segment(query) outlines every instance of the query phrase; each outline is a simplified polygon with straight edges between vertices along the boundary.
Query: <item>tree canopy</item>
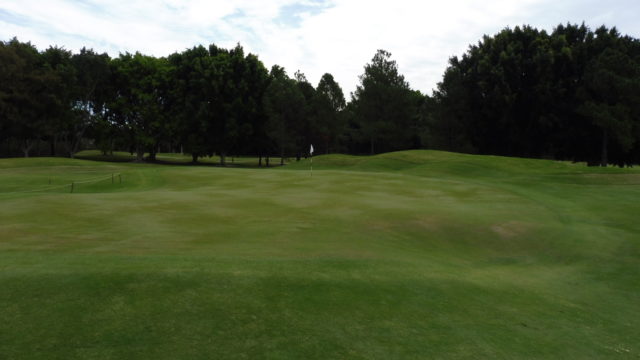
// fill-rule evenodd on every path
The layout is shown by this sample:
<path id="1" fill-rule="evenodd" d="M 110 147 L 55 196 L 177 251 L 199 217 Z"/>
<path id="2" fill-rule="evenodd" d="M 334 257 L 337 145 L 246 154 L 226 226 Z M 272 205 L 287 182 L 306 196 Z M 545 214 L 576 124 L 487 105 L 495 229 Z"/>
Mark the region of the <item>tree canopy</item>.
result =
<path id="1" fill-rule="evenodd" d="M 266 159 L 273 156 L 302 158 L 312 142 L 318 153 L 343 152 L 362 154 L 417 148 L 430 148 L 461 152 L 585 161 L 592 165 L 616 164 L 621 166 L 640 163 L 640 41 L 603 26 L 594 31 L 583 25 L 558 25 L 551 33 L 526 26 L 505 29 L 470 46 L 462 56 L 452 57 L 434 94 L 425 95 L 411 88 L 389 51 L 378 50 L 364 68 L 357 87 L 348 100 L 332 75 L 326 72 L 315 87 L 300 70 L 291 74 L 276 64 L 269 71 L 255 54 L 247 54 L 239 44 L 232 49 L 198 46 L 160 58 L 136 53 L 126 53 L 114 58 L 83 47 L 77 54 L 56 46 L 40 51 L 31 44 L 14 39 L 0 43 L 0 156 L 28 156 L 32 153 L 71 156 L 82 147 L 95 147 L 106 153 L 118 149 L 138 153 L 138 160 L 154 160 L 158 151 L 179 151 L 191 154 L 194 162 L 200 157 L 218 155 L 223 166 L 228 155 L 252 154 Z"/>
<path id="2" fill-rule="evenodd" d="M 527 26 L 504 30 L 492 37 L 486 36 L 477 45 L 473 45 L 461 58 L 453 57 L 434 96 L 436 104 L 431 108 L 438 113 L 426 122 L 432 134 L 433 146 L 445 149 L 459 149 L 486 154 L 564 159 L 605 165 L 611 161 L 619 165 L 639 162 L 638 153 L 640 122 L 638 115 L 638 96 L 640 60 L 640 41 L 619 34 L 616 29 L 598 28 L 594 33 L 583 25 L 560 25 L 550 34 Z"/>

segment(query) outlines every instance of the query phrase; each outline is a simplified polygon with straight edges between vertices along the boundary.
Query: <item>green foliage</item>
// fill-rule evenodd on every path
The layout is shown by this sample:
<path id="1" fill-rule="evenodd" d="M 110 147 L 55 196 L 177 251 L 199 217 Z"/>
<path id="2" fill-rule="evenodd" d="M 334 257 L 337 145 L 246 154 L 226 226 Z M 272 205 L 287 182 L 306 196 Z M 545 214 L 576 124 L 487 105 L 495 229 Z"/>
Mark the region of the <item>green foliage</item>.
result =
<path id="1" fill-rule="evenodd" d="M 378 50 L 371 62 L 365 66 L 364 74 L 360 76 L 360 84 L 353 95 L 353 114 L 364 139 L 369 143 L 371 154 L 392 150 L 397 150 L 411 147 L 411 141 L 418 104 L 414 98 L 414 94 L 405 80 L 403 75 L 399 74 L 396 62 L 390 59 L 391 54 L 384 50 Z"/>
<path id="2" fill-rule="evenodd" d="M 0 100 L 1 126 L 4 130 L 2 137 L 9 137 L 17 139 L 26 158 L 35 142 L 46 133 L 46 119 L 50 110 L 55 111 L 56 104 L 55 87 L 55 74 L 51 68 L 47 66 L 35 47 L 30 43 L 21 43 L 15 38 L 7 42 L 0 43 Z"/>
<path id="3" fill-rule="evenodd" d="M 199 156 L 220 154 L 220 162 L 224 165 L 226 155 L 230 153 L 241 153 L 253 151 L 261 151 L 265 144 L 258 136 L 264 136 L 265 115 L 262 109 L 262 98 L 268 82 L 268 73 L 256 56 L 251 54 L 245 55 L 243 48 L 239 45 L 230 51 L 211 45 L 208 50 L 201 46 L 171 55 L 168 60 L 172 67 L 171 79 L 174 83 L 173 90 L 170 96 L 172 106 L 169 110 L 177 121 L 178 139 L 184 147 L 185 151 L 192 154 L 195 162 Z"/>
<path id="4" fill-rule="evenodd" d="M 139 160 L 141 160 L 146 149 L 150 149 L 152 161 L 157 151 L 157 144 L 164 134 L 166 127 L 166 114 L 165 101 L 169 94 L 168 63 L 166 59 L 147 56 L 137 53 L 132 55 L 127 53 L 121 55 L 112 62 L 115 86 L 115 92 L 112 103 L 117 121 L 130 135 Z"/>
<path id="5" fill-rule="evenodd" d="M 429 96 L 411 89 L 389 52 L 380 49 L 366 66 L 349 103 L 331 74 L 324 74 L 315 88 L 300 70 L 289 78 L 285 69 L 275 65 L 270 74 L 256 55 L 246 53 L 239 44 L 231 49 L 199 46 L 162 58 L 126 53 L 114 59 L 84 48 L 76 55 L 55 46 L 41 52 L 31 45 L 14 39 L 0 45 L 0 146 L 3 155 L 16 155 L 18 148 L 27 157 L 33 147 L 41 154 L 41 142 L 49 142 L 52 155 L 60 154 L 58 142 L 66 146 L 70 156 L 83 147 L 99 148 L 104 154 L 121 149 L 153 161 L 158 151 L 190 153 L 194 162 L 203 157 L 217 155 L 224 166 L 228 156 L 243 155 L 273 156 L 303 158 L 313 143 L 318 153 L 340 152 L 372 154 L 405 149 L 426 148 L 463 152 L 579 161 L 606 166 L 609 162 L 620 166 L 640 164 L 640 41 L 603 26 L 593 31 L 584 25 L 559 25 L 550 33 L 527 26 L 507 28 L 497 34 L 484 37 L 460 57 L 452 57 L 437 90 Z"/>
<path id="6" fill-rule="evenodd" d="M 342 90 L 331 74 L 325 73 L 321 78 L 316 89 L 316 96 L 314 105 L 315 109 L 315 127 L 317 130 L 318 138 L 314 143 L 324 146 L 326 153 L 335 152 L 340 149 L 340 144 L 341 136 L 345 133 L 346 129 L 345 117 L 342 113 L 346 106 L 345 98 Z"/>
<path id="7" fill-rule="evenodd" d="M 299 142 L 293 129 L 300 129 L 300 122 L 306 114 L 306 99 L 299 86 L 297 80 L 289 78 L 284 69 L 276 65 L 271 68 L 270 77 L 270 81 L 265 93 L 264 100 L 264 107 L 267 118 L 266 130 L 269 137 L 274 141 L 281 159 L 281 165 L 284 161 L 285 153 L 291 151 L 295 151 Z"/>
<path id="8" fill-rule="evenodd" d="M 430 118 L 426 124 L 439 148 L 492 154 L 556 158 L 607 164 L 607 154 L 613 152 L 613 161 L 620 165 L 638 162 L 636 147 L 640 120 L 637 109 L 640 78 L 638 74 L 640 46 L 638 40 L 622 36 L 614 29 L 600 28 L 593 32 L 584 26 L 560 25 L 550 34 L 527 26 L 504 30 L 492 37 L 487 36 L 460 58 L 453 57 L 434 97 L 436 104 L 432 107 L 437 116 Z"/>
<path id="9" fill-rule="evenodd" d="M 71 115 L 65 118 L 63 124 L 63 130 L 59 133 L 69 144 L 69 154 L 72 158 L 78 150 L 86 131 L 90 131 L 96 140 L 104 150 L 112 150 L 110 144 L 114 135 L 108 123 L 107 112 L 107 102 L 111 94 L 111 78 L 110 57 L 105 53 L 99 54 L 90 49 L 82 48 L 79 53 L 72 56 L 70 60 L 75 76 L 72 89 L 73 99 L 71 106 Z"/>

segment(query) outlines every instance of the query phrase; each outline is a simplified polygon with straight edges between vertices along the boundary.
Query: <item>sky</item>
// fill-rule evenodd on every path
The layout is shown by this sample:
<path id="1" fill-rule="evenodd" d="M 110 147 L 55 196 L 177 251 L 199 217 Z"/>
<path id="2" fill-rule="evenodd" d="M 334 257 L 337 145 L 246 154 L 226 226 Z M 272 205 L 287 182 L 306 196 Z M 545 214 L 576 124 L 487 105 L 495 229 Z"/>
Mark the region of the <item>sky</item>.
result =
<path id="1" fill-rule="evenodd" d="M 621 33 L 640 38 L 640 0 L 439 0 L 219 0 L 0 0 L 0 40 L 6 41 L 14 37 L 22 41 L 32 41 L 41 51 L 54 44 L 76 52 L 83 46 L 115 56 L 122 52 L 140 52 L 147 55 L 164 56 L 198 45 L 215 44 L 229 49 L 239 43 L 249 52 L 256 54 L 268 68 L 275 64 L 284 66 L 289 75 L 300 69 L 315 86 L 324 73 L 332 73 L 347 95 L 355 90 L 366 63 L 370 62 L 377 49 L 388 50 L 412 88 L 429 94 L 441 79 L 450 57 L 461 55 L 484 35 L 492 35 L 505 28 L 526 24 L 550 31 L 560 23 L 584 23 L 593 29 L 601 25 L 616 26 Z"/>

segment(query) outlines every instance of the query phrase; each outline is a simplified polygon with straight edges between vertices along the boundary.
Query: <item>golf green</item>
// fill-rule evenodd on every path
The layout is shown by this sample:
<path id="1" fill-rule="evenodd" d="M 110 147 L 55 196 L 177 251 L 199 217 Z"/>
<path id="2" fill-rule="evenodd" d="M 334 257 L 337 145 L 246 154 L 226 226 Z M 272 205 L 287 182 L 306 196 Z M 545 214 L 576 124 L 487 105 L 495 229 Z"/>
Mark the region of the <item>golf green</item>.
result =
<path id="1" fill-rule="evenodd" d="M 313 174 L 308 159 L 277 168 L 229 168 L 206 166 L 137 164 L 51 158 L 0 159 L 0 359 L 413 359 L 434 358 L 539 359 L 639 358 L 640 352 L 640 175 L 639 169 L 595 168 L 565 162 L 467 155 L 433 151 L 407 151 L 368 157 L 329 155 L 313 158 Z"/>

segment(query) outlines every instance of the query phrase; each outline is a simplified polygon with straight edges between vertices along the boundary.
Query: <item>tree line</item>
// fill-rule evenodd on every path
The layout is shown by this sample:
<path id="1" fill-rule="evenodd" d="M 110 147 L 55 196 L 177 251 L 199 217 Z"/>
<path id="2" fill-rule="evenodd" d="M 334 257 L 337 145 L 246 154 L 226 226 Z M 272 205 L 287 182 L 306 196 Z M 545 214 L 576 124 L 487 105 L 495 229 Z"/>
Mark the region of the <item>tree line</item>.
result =
<path id="1" fill-rule="evenodd" d="M 269 158 L 306 157 L 310 143 L 321 153 L 372 154 L 405 149 L 428 148 L 460 152 L 584 161 L 592 165 L 627 165 L 640 163 L 640 41 L 603 26 L 593 31 L 584 25 L 566 24 L 558 26 L 550 33 L 527 26 L 507 28 L 472 45 L 462 57 L 452 57 L 437 89 L 430 95 L 412 89 L 388 51 L 378 50 L 359 78 L 359 84 L 347 103 L 343 91 L 331 74 L 326 73 L 314 87 L 300 70 L 291 75 L 280 65 L 267 69 L 255 54 L 246 54 L 240 44 L 232 49 L 198 46 L 163 57 L 124 53 L 115 58 L 85 48 L 76 53 L 54 46 L 42 51 L 15 38 L 0 44 L 0 156 L 29 155 L 36 149 L 49 155 L 73 155 L 83 147 L 95 147 L 106 153 L 124 149 L 152 161 L 158 152 L 181 152 L 190 154 L 195 162 L 205 156 L 218 156 L 223 166 L 232 155 L 256 155 L 268 165 Z"/>

